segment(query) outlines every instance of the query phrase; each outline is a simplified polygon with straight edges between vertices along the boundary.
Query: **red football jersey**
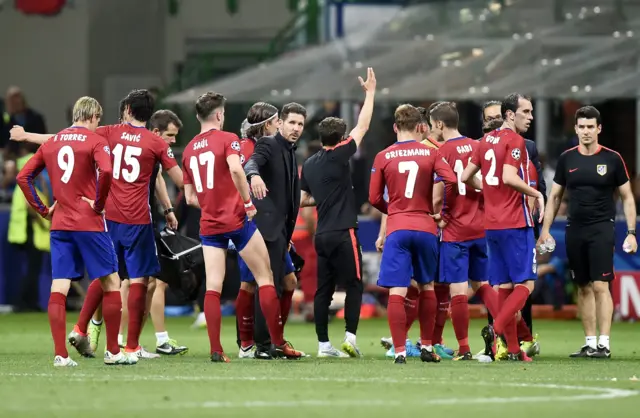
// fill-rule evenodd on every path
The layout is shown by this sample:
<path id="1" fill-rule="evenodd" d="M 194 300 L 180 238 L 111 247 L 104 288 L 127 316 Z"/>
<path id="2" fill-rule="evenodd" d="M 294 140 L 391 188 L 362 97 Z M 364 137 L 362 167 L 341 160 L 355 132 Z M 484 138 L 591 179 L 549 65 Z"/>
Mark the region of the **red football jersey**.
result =
<path id="1" fill-rule="evenodd" d="M 104 216 L 101 212 L 104 208 L 112 181 L 112 172 L 109 146 L 104 138 L 85 128 L 79 127 L 70 127 L 55 135 L 41 146 L 35 154 L 25 165 L 17 176 L 17 182 L 31 206 L 44 216 L 49 210 L 36 194 L 32 181 L 46 166 L 49 175 L 56 204 L 53 214 L 51 230 L 76 231 L 107 231 Z M 82 200 L 82 196 L 95 201 L 95 210 Z"/>
<path id="2" fill-rule="evenodd" d="M 240 142 L 241 151 L 240 152 L 240 160 L 243 167 L 252 155 L 254 151 L 256 143 L 256 140 L 249 138 L 243 138 Z"/>
<path id="3" fill-rule="evenodd" d="M 471 188 L 461 181 L 462 174 L 471 159 L 474 150 L 479 146 L 479 142 L 463 136 L 447 140 L 439 149 L 440 153 L 457 175 L 457 193 L 451 197 L 445 194 L 445 204 L 451 204 L 450 221 L 442 233 L 442 240 L 446 242 L 462 242 L 481 238 L 485 236 L 483 198 L 481 191 Z"/>
<path id="4" fill-rule="evenodd" d="M 120 223 L 134 225 L 151 223 L 151 217 L 149 204 L 150 182 L 156 165 L 159 161 L 165 171 L 175 167 L 177 163 L 170 147 L 162 138 L 143 127 L 136 127 L 130 124 L 120 124 L 100 127 L 96 130 L 98 134 L 106 138 L 111 148 L 113 168 L 113 182 L 110 195 L 105 208 L 105 215 L 108 220 Z"/>
<path id="5" fill-rule="evenodd" d="M 226 159 L 230 155 L 234 154 L 239 156 L 241 151 L 240 140 L 235 134 L 217 130 L 211 130 L 195 136 L 183 151 L 183 173 L 184 183 L 193 185 L 201 208 L 200 235 L 214 235 L 234 231 L 242 227 L 246 216 L 243 201 L 233 182 Z"/>
<path id="6" fill-rule="evenodd" d="M 437 225 L 431 216 L 433 212 L 433 189 L 435 173 L 445 181 L 446 189 L 446 195 L 451 196 L 455 191 L 453 186 L 456 182 L 456 177 L 454 173 L 444 160 L 437 149 L 428 147 L 415 141 L 398 142 L 377 154 L 374 162 L 370 181 L 369 198 L 372 205 L 384 213 L 388 213 L 387 224 L 387 235 L 397 230 L 411 230 L 437 233 Z M 388 204 L 383 198 L 385 186 L 388 190 Z M 448 211 L 443 208 L 442 214 L 448 221 Z"/>
<path id="7" fill-rule="evenodd" d="M 471 161 L 476 166 L 480 167 L 483 179 L 483 186 L 485 221 L 485 229 L 492 230 L 513 229 L 533 226 L 533 220 L 527 204 L 527 196 L 504 184 L 502 180 L 503 166 L 507 164 L 516 167 L 525 183 L 529 185 L 529 177 L 528 172 L 529 158 L 523 138 L 510 129 L 497 129 L 485 135 L 480 141 L 479 147 L 474 151 Z"/>

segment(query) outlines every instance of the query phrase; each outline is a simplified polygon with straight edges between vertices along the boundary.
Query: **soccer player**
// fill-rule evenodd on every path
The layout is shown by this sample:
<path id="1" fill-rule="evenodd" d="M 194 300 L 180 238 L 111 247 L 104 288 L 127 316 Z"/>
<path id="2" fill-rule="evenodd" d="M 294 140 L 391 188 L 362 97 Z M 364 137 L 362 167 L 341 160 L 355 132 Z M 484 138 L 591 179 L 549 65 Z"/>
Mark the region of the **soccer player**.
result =
<path id="1" fill-rule="evenodd" d="M 256 288 L 255 279 L 243 258 L 239 256 L 238 260 L 241 282 L 240 289 L 236 301 L 236 316 L 240 343 L 239 358 L 259 358 L 266 359 L 265 353 L 256 351 L 254 340 L 254 315 L 255 309 L 254 296 Z M 252 155 L 256 141 L 265 136 L 271 136 L 276 134 L 279 124 L 278 111 L 276 107 L 268 103 L 258 102 L 249 109 L 246 121 L 243 125 L 244 139 L 240 140 L 241 149 L 240 160 L 243 165 Z M 285 275 L 283 283 L 283 290 L 280 300 L 282 327 L 284 328 L 291 309 L 292 298 L 297 285 L 297 280 L 295 274 L 295 268 L 288 251 L 285 255 Z"/>
<path id="2" fill-rule="evenodd" d="M 318 223 L 315 239 L 315 245 L 318 256 L 318 267 L 317 288 L 314 300 L 314 318 L 319 345 L 318 357 L 362 357 L 356 342 L 356 334 L 360 315 L 363 291 L 362 274 L 362 257 L 356 231 L 358 225 L 355 198 L 350 172 L 349 160 L 355 154 L 369 127 L 373 112 L 376 83 L 375 73 L 372 68 L 368 68 L 366 81 L 359 77 L 359 82 L 365 92 L 365 99 L 356 125 L 345 139 L 347 126 L 342 119 L 331 117 L 326 118 L 319 123 L 318 130 L 323 149 L 306 160 L 302 168 L 301 181 L 301 207 L 317 205 Z M 341 346 L 342 352 L 333 347 L 328 335 L 329 308 L 337 285 L 341 285 L 346 288 L 345 311 L 344 315 L 346 326 L 344 341 Z"/>
<path id="3" fill-rule="evenodd" d="M 165 296 L 167 284 L 158 278 L 152 277 L 149 281 L 147 292 L 146 309 L 143 321 L 143 327 L 149 312 L 155 329 L 156 339 L 156 353 L 166 355 L 184 354 L 188 351 L 187 347 L 178 345 L 176 341 L 170 338 L 166 330 L 164 313 L 165 305 Z M 169 110 L 158 110 L 151 117 L 148 124 L 149 130 L 159 136 L 170 146 L 175 143 L 177 134 L 182 127 L 182 122 L 176 114 Z M 161 170 L 160 164 L 156 163 L 152 177 L 156 181 L 150 181 L 150 207 L 154 209 L 156 205 L 155 198 L 159 200 L 164 209 L 164 213 L 168 228 L 177 229 L 177 222 Z M 101 331 L 102 319 L 101 309 L 98 307 L 88 327 L 88 333 L 91 344 L 91 349 L 96 351 Z M 122 283 L 121 291 L 124 304 L 128 297 L 129 281 L 127 280 Z M 119 344 L 122 345 L 123 335 L 122 323 L 119 335 Z M 121 119 L 124 115 L 125 104 L 124 99 L 121 103 Z M 126 270 L 126 266 L 120 266 L 121 270 Z M 156 217 L 152 211 L 152 220 Z M 157 222 L 153 221 L 154 227 Z"/>
<path id="4" fill-rule="evenodd" d="M 60 132 L 43 144 L 18 174 L 17 182 L 29 203 L 41 216 L 52 219 L 51 239 L 52 276 L 53 280 L 48 308 L 48 315 L 55 348 L 54 366 L 61 367 L 78 366 L 69 356 L 66 347 L 66 299 L 72 280 L 83 278 L 86 269 L 90 278 L 99 280 L 104 290 L 102 297 L 107 334 L 107 349 L 104 356 L 104 363 L 110 365 L 136 364 L 138 358 L 122 353 L 117 343 L 117 332 L 120 320 L 121 299 L 119 291 L 120 281 L 117 271 L 117 257 L 106 229 L 104 209 L 112 181 L 112 168 L 110 158 L 110 148 L 105 139 L 95 133 L 102 115 L 102 108 L 94 98 L 82 97 L 75 104 L 73 110 L 73 126 Z M 56 202 L 49 208 L 44 205 L 35 191 L 33 180 L 44 168 L 48 169 Z M 81 337 L 75 342 L 78 347 L 89 346 L 87 337 Z M 88 350 L 80 350 L 88 355 Z"/>
<path id="5" fill-rule="evenodd" d="M 475 141 L 460 134 L 458 130 L 459 115 L 454 103 L 443 102 L 430 111 L 431 131 L 433 136 L 444 143 L 438 150 L 458 177 L 457 190 L 449 199 L 453 201 L 449 222 L 442 231 L 440 250 L 440 281 L 449 285 L 451 297 L 451 314 L 453 326 L 459 345 L 458 355 L 454 360 L 473 360 L 468 340 L 469 319 L 468 302 L 468 283 L 470 280 L 473 291 L 477 293 L 490 311 L 497 316 L 497 293 L 488 283 L 486 276 L 487 254 L 484 225 L 483 201 L 481 191 L 481 181 L 476 175 L 471 179 L 476 185 L 467 185 L 461 181 L 460 177 L 474 150 L 479 144 Z"/>
<path id="6" fill-rule="evenodd" d="M 625 162 L 619 153 L 599 145 L 598 136 L 602 129 L 600 112 L 592 106 L 579 108 L 575 115 L 575 131 L 579 141 L 578 146 L 564 152 L 559 158 L 540 237 L 538 242 L 540 246 L 556 245 L 550 233 L 550 228 L 557 214 L 565 189 L 569 190 L 569 210 L 565 244 L 573 281 L 578 287 L 578 304 L 586 340 L 584 346 L 569 357 L 611 358 L 610 334 L 613 311 L 613 304 L 609 286 L 615 275 L 613 262 L 615 241 L 614 232 L 615 205 L 614 196 L 616 191 L 620 194 L 628 229 L 623 245 L 623 250 L 628 253 L 637 253 L 636 230 L 636 207 Z M 598 339 L 595 334 L 598 327 L 600 334 Z"/>
<path id="7" fill-rule="evenodd" d="M 518 331 L 518 339 L 521 343 L 521 348 L 526 352 L 528 356 L 533 357 L 539 353 L 540 349 L 537 334 L 534 338 L 531 333 L 532 329 L 532 318 L 531 314 L 532 308 L 531 297 L 529 297 L 522 311 L 517 325 Z M 531 164 L 529 164 L 530 186 L 534 187 L 540 191 L 546 197 L 546 186 L 542 173 L 542 168 L 539 160 L 537 148 L 534 142 L 525 138 L 525 145 L 529 154 Z M 501 127 L 503 123 L 501 112 L 501 102 L 493 100 L 484 103 L 482 107 L 483 127 L 483 132 L 486 134 Z M 497 342 L 496 360 L 503 360 L 507 358 L 508 351 L 501 337 Z M 534 238 L 538 239 L 539 231 L 539 224 L 534 218 Z M 480 335 L 489 335 L 489 328 L 485 326 Z M 488 312 L 489 325 L 493 324 L 493 316 Z M 492 355 L 486 346 L 482 353 L 486 355 Z M 534 173 L 537 179 L 535 186 L 531 184 Z M 530 206 L 535 203 L 535 198 L 529 197 Z M 517 132 L 522 135 L 525 132 Z"/>
<path id="8" fill-rule="evenodd" d="M 139 345 L 139 337 L 145 312 L 148 278 L 157 276 L 160 270 L 155 243 L 155 237 L 149 209 L 150 182 L 156 165 L 159 161 L 177 186 L 182 187 L 182 172 L 176 161 L 170 148 L 161 138 L 146 129 L 146 125 L 153 113 L 154 101 L 148 90 L 133 90 L 123 100 L 123 124 L 110 125 L 97 128 L 96 133 L 106 138 L 112 151 L 113 179 L 112 189 L 105 207 L 105 213 L 109 234 L 112 239 L 119 260 L 123 261 L 130 279 L 130 286 L 125 311 L 123 305 L 123 317 L 128 310 L 128 332 L 125 351 L 141 357 L 150 358 L 157 356 L 147 352 Z M 77 324 L 69 336 L 70 341 L 84 341 L 88 331 L 88 324 L 102 298 L 101 289 L 94 285 L 89 287 Z M 23 139 L 33 142 L 47 141 L 48 135 L 25 134 Z M 82 343 L 80 348 L 76 347 L 84 356 L 92 354 L 91 347 Z"/>
<path id="9" fill-rule="evenodd" d="M 405 349 L 406 327 L 405 298 L 412 276 L 420 287 L 419 317 L 421 332 L 421 360 L 427 362 L 439 362 L 440 358 L 433 350 L 432 341 L 437 305 L 433 284 L 438 262 L 437 232 L 432 199 L 435 173 L 444 180 L 447 194 L 453 193 L 453 186 L 457 181 L 455 174 L 442 158 L 437 149 L 431 149 L 415 141 L 419 136 L 420 112 L 413 106 L 406 104 L 398 107 L 394 115 L 398 142 L 376 155 L 373 165 L 369 193 L 369 199 L 372 205 L 382 212 L 388 214 L 386 240 L 382 258 L 378 286 L 389 288 L 388 319 L 394 346 L 396 363 L 406 363 L 406 353 Z M 388 189 L 389 203 L 385 202 L 383 196 L 385 185 Z M 444 218 L 448 221 L 448 213 L 444 209 Z"/>
<path id="10" fill-rule="evenodd" d="M 249 194 L 249 189 L 240 160 L 241 143 L 236 135 L 221 130 L 224 122 L 224 106 L 226 99 L 220 94 L 209 92 L 199 97 L 196 103 L 196 113 L 201 125 L 201 132 L 186 147 L 183 156 L 185 195 L 187 203 L 201 208 L 200 230 L 206 268 L 206 290 L 204 307 L 210 344 L 212 362 L 230 362 L 220 343 L 221 318 L 220 299 L 225 272 L 226 251 L 230 239 L 253 274 L 259 287 L 261 309 L 264 313 L 272 343 L 271 352 L 272 357 L 300 358 L 302 354 L 291 347 L 283 338 L 280 314 L 280 304 L 275 289 L 266 246 L 254 223 L 248 221 L 255 215 L 256 211 Z"/>
<path id="11" fill-rule="evenodd" d="M 505 335 L 509 352 L 508 360 L 532 361 L 521 349 L 517 335 L 516 313 L 523 307 L 533 288 L 536 274 L 536 253 L 533 232 L 533 219 L 527 204 L 527 196 L 536 197 L 536 207 L 542 212 L 544 207 L 543 195 L 528 185 L 528 171 L 529 157 L 523 138 L 516 132 L 526 132 L 533 119 L 531 100 L 517 92 L 506 97 L 501 106 L 503 121 L 502 127 L 486 135 L 480 142 L 469 163 L 463 171 L 461 181 L 468 182 L 478 171 L 482 170 L 487 248 L 489 253 L 488 274 L 490 283 L 499 285 L 499 314 L 494 321 L 495 333 L 499 335 Z M 486 340 L 492 344 L 495 339 L 495 334 L 491 331 Z"/>

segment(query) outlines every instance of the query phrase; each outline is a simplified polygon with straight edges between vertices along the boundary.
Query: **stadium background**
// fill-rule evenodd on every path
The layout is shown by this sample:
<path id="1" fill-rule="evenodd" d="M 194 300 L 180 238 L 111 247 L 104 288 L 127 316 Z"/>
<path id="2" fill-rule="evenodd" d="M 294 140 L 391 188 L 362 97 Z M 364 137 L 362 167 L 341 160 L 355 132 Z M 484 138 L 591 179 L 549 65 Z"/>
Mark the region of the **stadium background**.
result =
<path id="1" fill-rule="evenodd" d="M 461 113 L 461 132 L 473 138 L 481 135 L 481 102 L 500 98 L 515 90 L 534 96 L 534 126 L 525 136 L 536 141 L 543 160 L 545 178 L 550 185 L 557 155 L 578 143 L 573 130 L 573 113 L 582 104 L 595 104 L 604 115 L 601 143 L 620 152 L 628 164 L 636 196 L 640 197 L 640 180 L 637 176 L 640 154 L 639 112 L 640 82 L 640 2 L 625 0 L 450 0 L 403 1 L 399 0 L 134 0 L 0 0 L 0 34 L 6 45 L 0 70 L 0 93 L 18 85 L 30 108 L 42 115 L 49 133 L 70 125 L 69 108 L 80 95 L 96 96 L 105 109 L 104 123 L 116 122 L 118 100 L 133 88 L 154 88 L 162 106 L 176 110 L 185 124 L 174 150 L 178 157 L 181 148 L 198 130 L 192 104 L 203 91 L 214 90 L 229 98 L 224 128 L 237 133 L 250 104 L 261 99 L 278 105 L 297 100 L 311 111 L 299 146 L 300 160 L 307 156 L 307 145 L 315 139 L 315 124 L 327 115 L 341 116 L 353 127 L 362 95 L 355 79 L 368 65 L 375 68 L 380 87 L 370 133 L 352 161 L 352 174 L 361 216 L 359 233 L 365 256 L 365 274 L 374 314 L 383 314 L 384 298 L 375 287 L 379 258 L 372 247 L 379 228 L 378 215 L 366 205 L 369 169 L 376 152 L 393 142 L 392 112 L 396 105 L 407 101 L 425 106 L 438 99 L 456 100 Z M 11 114 L 13 92 L 7 92 L 2 102 L 0 134 L 3 166 L 0 197 L 0 303 L 5 311 L 20 303 L 20 282 L 30 261 L 24 251 L 7 241 L 13 183 L 10 169 L 20 150 L 8 141 L 8 128 L 21 116 Z M 563 245 L 565 220 L 559 219 L 553 227 L 558 246 L 552 260 L 540 259 L 540 264 L 553 264 L 555 272 L 543 276 L 535 296 L 538 316 L 575 317 L 572 288 L 568 280 Z M 618 278 L 612 283 L 618 319 L 637 319 L 640 314 L 640 261 L 619 249 L 627 226 L 618 220 L 615 264 Z M 39 288 L 41 307 L 46 307 L 50 281 L 50 267 L 45 253 Z"/>

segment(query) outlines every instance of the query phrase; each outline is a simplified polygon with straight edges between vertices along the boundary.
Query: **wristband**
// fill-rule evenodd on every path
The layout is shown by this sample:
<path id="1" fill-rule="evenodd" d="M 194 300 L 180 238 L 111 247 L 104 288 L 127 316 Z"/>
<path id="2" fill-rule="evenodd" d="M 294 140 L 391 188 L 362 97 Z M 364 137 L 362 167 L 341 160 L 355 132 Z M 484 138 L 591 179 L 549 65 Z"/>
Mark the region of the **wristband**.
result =
<path id="1" fill-rule="evenodd" d="M 164 216 L 166 216 L 170 213 L 173 213 L 174 212 L 174 208 L 172 207 L 169 208 L 164 210 Z"/>
<path id="2" fill-rule="evenodd" d="M 631 229 L 627 231 L 627 235 L 632 235 L 636 236 L 636 231 L 635 229 Z"/>
<path id="3" fill-rule="evenodd" d="M 256 210 L 256 209 L 252 202 L 250 200 L 248 203 L 244 203 L 244 206 L 245 212 L 250 212 L 248 211 Z"/>

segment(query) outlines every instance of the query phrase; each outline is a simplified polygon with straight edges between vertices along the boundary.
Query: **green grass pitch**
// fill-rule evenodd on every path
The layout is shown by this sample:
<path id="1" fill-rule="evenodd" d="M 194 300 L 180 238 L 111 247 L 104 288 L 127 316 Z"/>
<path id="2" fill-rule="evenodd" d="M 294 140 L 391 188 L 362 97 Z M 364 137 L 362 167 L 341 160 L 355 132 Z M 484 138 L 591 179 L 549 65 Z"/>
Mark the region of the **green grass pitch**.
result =
<path id="1" fill-rule="evenodd" d="M 317 345 L 313 326 L 308 324 L 288 324 L 287 336 L 295 346 L 314 357 L 298 361 L 262 361 L 237 359 L 233 318 L 224 318 L 223 343 L 232 359 L 231 364 L 214 364 L 209 361 L 206 330 L 189 330 L 192 318 L 168 318 L 167 325 L 171 336 L 191 348 L 186 356 L 140 361 L 136 366 L 108 367 L 99 359 L 81 359 L 70 346 L 70 354 L 80 365 L 76 368 L 54 369 L 51 339 L 46 314 L 0 316 L 0 417 L 146 417 L 177 416 L 181 418 L 219 416 L 239 418 L 258 413 L 260 417 L 356 417 L 437 416 L 451 418 L 510 416 L 516 418 L 640 417 L 640 382 L 632 378 L 640 375 L 640 326 L 633 324 L 614 324 L 611 342 L 613 358 L 609 360 L 569 359 L 568 354 L 580 347 L 584 340 L 579 322 L 534 322 L 535 332 L 539 333 L 542 352 L 532 363 L 492 363 L 443 361 L 439 364 L 424 364 L 418 359 L 408 359 L 407 365 L 394 365 L 379 344 L 380 337 L 389 335 L 386 320 L 361 321 L 358 337 L 359 346 L 365 355 L 363 359 L 315 359 Z M 470 336 L 474 353 L 483 348 L 479 333 L 483 321 L 471 321 Z M 343 336 L 343 321 L 333 320 L 330 330 L 333 343 L 338 346 Z M 156 342 L 151 327 L 146 326 L 141 341 L 151 350 Z M 453 346 L 456 342 L 450 325 L 446 324 L 445 339 Z M 69 315 L 67 331 L 71 330 L 75 315 Z M 417 323 L 410 335 L 415 338 L 418 332 Z"/>

